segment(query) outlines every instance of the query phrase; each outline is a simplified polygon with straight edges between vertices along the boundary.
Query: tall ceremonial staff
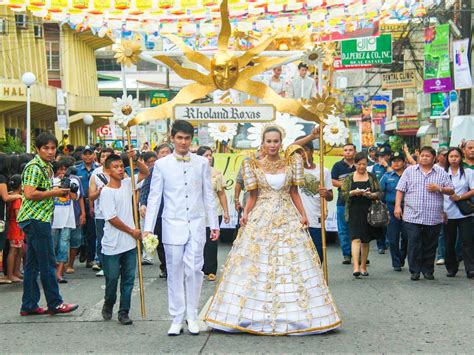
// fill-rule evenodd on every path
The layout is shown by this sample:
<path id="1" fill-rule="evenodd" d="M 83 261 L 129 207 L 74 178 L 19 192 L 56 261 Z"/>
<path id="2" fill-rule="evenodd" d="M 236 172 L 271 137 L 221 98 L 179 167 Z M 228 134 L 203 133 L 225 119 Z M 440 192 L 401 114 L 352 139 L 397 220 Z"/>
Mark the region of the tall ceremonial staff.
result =
<path id="1" fill-rule="evenodd" d="M 131 41 L 122 40 L 121 45 L 116 50 L 115 58 L 121 66 L 123 93 L 122 98 L 118 98 L 112 110 L 114 114 L 114 119 L 126 133 L 128 148 L 132 149 L 131 135 L 129 121 L 137 115 L 140 107 L 139 102 L 139 98 L 134 99 L 130 96 L 127 96 L 127 90 L 125 68 L 133 64 L 138 64 L 139 56 L 141 52 L 141 48 L 139 44 Z M 146 315 L 144 292 L 142 266 L 142 248 L 141 241 L 137 239 L 137 252 L 138 272 L 140 295 L 141 315 L 144 319 Z M 138 211 L 138 199 L 134 174 L 134 159 L 130 156 L 129 161 L 131 176 L 133 212 L 135 228 L 140 230 L 140 223 Z"/>
<path id="2" fill-rule="evenodd" d="M 327 80 L 325 89 L 321 88 L 319 93 L 308 100 L 302 99 L 303 105 L 315 115 L 314 121 L 320 123 L 319 132 L 319 148 L 320 188 L 324 188 L 324 178 L 325 174 L 324 169 L 325 155 L 329 152 L 325 150 L 326 144 L 332 146 L 340 145 L 344 143 L 349 134 L 349 130 L 340 119 L 337 115 L 342 113 L 342 105 L 332 96 L 333 90 L 333 63 L 336 47 L 335 43 L 328 42 L 316 46 L 312 49 L 305 52 L 302 59 L 307 65 L 311 65 L 319 68 L 321 77 Z M 325 198 L 320 195 L 321 215 L 321 233 L 323 257 L 323 267 L 324 277 L 327 284 L 329 283 L 327 263 L 326 223 L 327 213 L 327 202 Z M 328 69 L 329 78 L 323 76 L 322 71 L 323 65 Z"/>

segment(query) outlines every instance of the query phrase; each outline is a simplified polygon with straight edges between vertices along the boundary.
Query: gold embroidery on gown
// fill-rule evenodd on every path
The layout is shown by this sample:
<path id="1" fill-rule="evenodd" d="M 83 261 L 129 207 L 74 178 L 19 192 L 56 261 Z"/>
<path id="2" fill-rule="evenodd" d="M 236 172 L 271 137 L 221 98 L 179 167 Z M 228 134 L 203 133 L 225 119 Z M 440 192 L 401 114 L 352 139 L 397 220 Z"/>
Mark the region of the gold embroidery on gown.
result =
<path id="1" fill-rule="evenodd" d="M 289 192 L 292 185 L 299 185 L 304 182 L 302 160 L 295 154 L 282 177 L 283 188 L 274 190 L 268 183 L 264 173 L 253 160 L 244 161 L 243 176 L 247 190 L 258 189 L 258 198 L 255 206 L 249 214 L 247 225 L 241 228 L 227 259 L 222 276 L 208 310 L 205 319 L 210 327 L 231 332 L 240 331 L 265 335 L 310 334 L 325 332 L 336 328 L 342 323 L 338 311 L 324 279 L 319 257 L 307 231 L 302 228 L 299 215 L 292 202 Z"/>

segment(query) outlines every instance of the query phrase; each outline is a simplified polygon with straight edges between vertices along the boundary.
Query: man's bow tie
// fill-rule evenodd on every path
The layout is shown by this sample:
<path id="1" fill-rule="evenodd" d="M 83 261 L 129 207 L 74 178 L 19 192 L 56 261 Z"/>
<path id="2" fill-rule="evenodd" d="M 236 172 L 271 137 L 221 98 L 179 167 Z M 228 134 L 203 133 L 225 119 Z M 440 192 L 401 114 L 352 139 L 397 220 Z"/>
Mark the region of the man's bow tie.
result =
<path id="1" fill-rule="evenodd" d="M 190 157 L 188 156 L 183 157 L 175 156 L 176 160 L 179 161 L 188 162 L 190 161 Z"/>

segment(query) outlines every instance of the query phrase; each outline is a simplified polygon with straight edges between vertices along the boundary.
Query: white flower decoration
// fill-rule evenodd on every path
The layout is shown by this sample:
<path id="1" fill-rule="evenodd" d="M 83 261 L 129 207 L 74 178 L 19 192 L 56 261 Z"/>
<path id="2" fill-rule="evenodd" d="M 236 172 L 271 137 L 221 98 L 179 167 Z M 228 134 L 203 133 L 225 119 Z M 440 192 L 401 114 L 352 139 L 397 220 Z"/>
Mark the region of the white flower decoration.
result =
<path id="1" fill-rule="evenodd" d="M 223 142 L 221 141 L 226 141 L 233 138 L 237 133 L 238 124 L 236 123 L 209 123 L 208 126 L 208 132 L 210 136 L 211 137 L 216 141 Z"/>
<path id="2" fill-rule="evenodd" d="M 304 126 L 298 122 L 297 118 L 293 117 L 288 114 L 277 113 L 277 118 L 273 123 L 281 127 L 285 130 L 286 135 L 283 140 L 283 147 L 287 147 L 293 143 L 298 137 L 305 135 Z M 260 123 L 252 123 L 252 127 L 250 127 L 248 131 L 249 133 L 248 138 L 251 142 L 251 146 L 255 148 L 260 147 L 262 140 L 262 135 L 265 125 L 266 124 Z"/>
<path id="3" fill-rule="evenodd" d="M 323 136 L 325 143 L 326 143 L 332 146 L 338 146 L 344 144 L 349 135 L 349 129 L 345 125 L 340 119 L 341 118 L 331 115 L 329 115 L 328 119 L 324 120 L 325 125 L 323 129 Z"/>
<path id="4" fill-rule="evenodd" d="M 143 239 L 143 245 L 147 255 L 152 255 L 152 256 L 156 254 L 156 251 L 159 243 L 158 238 L 156 235 L 150 234 Z"/>
<path id="5" fill-rule="evenodd" d="M 112 119 L 120 126 L 123 128 L 125 128 L 130 120 L 132 120 L 138 113 L 140 109 L 140 105 L 138 99 L 134 99 L 130 96 L 123 95 L 122 98 L 117 98 L 116 102 L 113 105 L 112 112 L 114 115 Z"/>
<path id="6" fill-rule="evenodd" d="M 302 62 L 309 66 L 317 66 L 322 63 L 325 59 L 326 54 L 324 52 L 320 47 L 315 47 L 315 48 L 305 51 L 302 57 Z"/>

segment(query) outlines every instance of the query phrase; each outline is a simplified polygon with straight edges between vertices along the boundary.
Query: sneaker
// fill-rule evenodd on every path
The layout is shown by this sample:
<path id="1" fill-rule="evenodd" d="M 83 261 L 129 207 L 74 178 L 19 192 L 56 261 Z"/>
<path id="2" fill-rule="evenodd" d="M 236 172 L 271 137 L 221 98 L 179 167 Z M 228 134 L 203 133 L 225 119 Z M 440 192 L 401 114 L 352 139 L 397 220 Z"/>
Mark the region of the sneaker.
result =
<path id="1" fill-rule="evenodd" d="M 351 263 L 351 257 L 349 256 L 344 256 L 342 264 L 346 265 L 350 265 Z"/>
<path id="2" fill-rule="evenodd" d="M 378 249 L 378 254 L 385 254 L 385 249 Z"/>
<path id="3" fill-rule="evenodd" d="M 98 277 L 103 277 L 104 276 L 104 272 L 105 271 L 101 270 L 99 271 L 95 274 L 97 278 Z"/>
<path id="4" fill-rule="evenodd" d="M 214 274 L 209 274 L 207 277 L 209 281 L 215 281 L 216 279 L 216 275 Z"/>
<path id="5" fill-rule="evenodd" d="M 159 276 L 159 278 L 167 279 L 167 273 L 166 271 L 162 271 Z"/>
<path id="6" fill-rule="evenodd" d="M 133 322 L 129 317 L 128 313 L 119 313 L 118 317 L 118 321 L 123 325 L 132 325 L 133 323 Z"/>
<path id="7" fill-rule="evenodd" d="M 101 269 L 101 268 L 97 263 L 93 263 L 91 267 L 93 271 L 100 271 Z"/>
<path id="8" fill-rule="evenodd" d="M 75 273 L 75 269 L 70 267 L 68 267 L 65 272 L 67 274 L 71 274 Z"/>
<path id="9" fill-rule="evenodd" d="M 402 271 L 402 268 L 400 267 L 394 267 L 393 269 L 395 270 L 393 271 L 400 272 Z"/>
<path id="10" fill-rule="evenodd" d="M 103 319 L 107 321 L 112 319 L 113 309 L 113 307 L 108 306 L 105 302 L 102 308 L 102 315 Z"/>
<path id="11" fill-rule="evenodd" d="M 429 280 L 434 280 L 434 276 L 433 273 L 423 273 L 424 279 Z"/>
<path id="12" fill-rule="evenodd" d="M 75 304 L 72 304 L 62 303 L 55 308 L 49 309 L 48 312 L 50 315 L 59 314 L 63 314 L 72 312 L 78 309 L 79 305 Z"/>
<path id="13" fill-rule="evenodd" d="M 412 273 L 410 279 L 413 281 L 418 281 L 420 278 L 420 274 L 418 273 Z"/>
<path id="14" fill-rule="evenodd" d="M 21 311 L 20 314 L 22 316 L 41 315 L 43 315 L 48 313 L 47 310 L 41 307 L 39 307 L 34 310 L 30 311 Z"/>
<path id="15" fill-rule="evenodd" d="M 154 264 L 152 260 L 149 258 L 145 256 L 145 257 L 142 258 L 142 265 L 152 265 Z"/>
<path id="16" fill-rule="evenodd" d="M 90 261 L 87 261 L 86 264 L 86 268 L 92 268 L 92 267 L 94 263 Z"/>
<path id="17" fill-rule="evenodd" d="M 439 259 L 436 261 L 436 265 L 443 265 L 445 264 L 445 260 L 444 258 L 440 258 L 442 259 Z"/>

